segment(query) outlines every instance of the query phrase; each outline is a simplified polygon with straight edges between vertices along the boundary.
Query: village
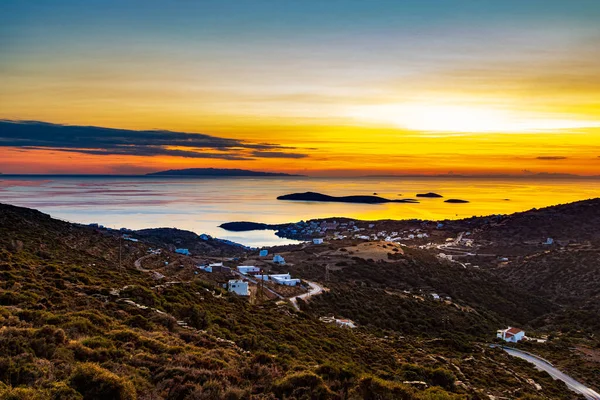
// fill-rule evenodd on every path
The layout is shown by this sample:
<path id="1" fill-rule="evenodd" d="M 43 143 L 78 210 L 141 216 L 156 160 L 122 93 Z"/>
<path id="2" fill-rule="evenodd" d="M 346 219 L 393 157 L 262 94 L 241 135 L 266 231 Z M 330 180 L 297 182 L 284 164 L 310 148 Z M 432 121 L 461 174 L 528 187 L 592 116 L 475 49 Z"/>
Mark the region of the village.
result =
<path id="1" fill-rule="evenodd" d="M 484 251 L 489 243 L 479 243 L 477 239 L 478 227 L 468 230 L 468 224 L 451 221 L 438 222 L 417 220 L 397 221 L 377 221 L 371 222 L 346 219 L 302 221 L 288 225 L 276 232 L 278 236 L 299 240 L 298 245 L 258 249 L 247 248 L 244 256 L 223 258 L 200 256 L 183 247 L 171 249 L 174 253 L 184 257 L 176 260 L 165 260 L 154 264 L 154 269 L 148 270 L 156 280 L 172 279 L 175 275 L 187 280 L 199 275 L 208 276 L 224 289 L 251 302 L 260 302 L 266 300 L 287 301 L 298 310 L 298 300 L 307 301 L 310 297 L 327 290 L 322 284 L 301 279 L 302 269 L 309 263 L 324 263 L 324 284 L 328 281 L 331 273 L 342 271 L 350 256 L 378 262 L 392 262 L 408 248 L 413 248 L 432 252 L 439 260 L 461 268 L 481 268 L 478 264 L 500 266 L 507 264 L 511 259 L 501 254 Z M 390 294 L 410 297 L 420 301 L 432 301 L 460 309 L 465 309 L 463 305 L 454 302 L 450 295 L 438 292 L 435 288 L 417 287 Z M 497 332 L 497 337 L 508 343 L 514 343 L 527 338 L 521 329 L 510 327 Z M 355 322 L 341 316 L 326 315 L 319 319 L 325 323 L 333 323 L 341 327 L 354 328 L 358 326 Z M 558 245 L 549 237 L 531 244 L 546 247 Z M 121 229 L 122 239 L 137 242 L 133 231 Z M 161 249 L 149 249 L 145 264 L 151 256 L 166 256 Z M 492 224 L 502 221 L 503 215 L 489 217 Z M 200 241 L 216 240 L 205 234 L 197 235 Z M 94 223 L 95 228 L 107 229 Z M 533 339 L 540 342 L 545 339 Z"/>

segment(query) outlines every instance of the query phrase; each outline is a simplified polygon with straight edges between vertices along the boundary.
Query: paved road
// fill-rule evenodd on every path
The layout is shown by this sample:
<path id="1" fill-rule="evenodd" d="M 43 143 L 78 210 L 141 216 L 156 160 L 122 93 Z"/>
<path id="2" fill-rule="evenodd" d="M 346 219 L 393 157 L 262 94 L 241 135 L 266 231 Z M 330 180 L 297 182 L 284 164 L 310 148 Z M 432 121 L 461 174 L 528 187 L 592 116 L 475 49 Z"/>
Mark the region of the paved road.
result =
<path id="1" fill-rule="evenodd" d="M 593 400 L 600 400 L 600 394 L 593 390 L 585 386 L 569 376 L 552 366 L 551 364 L 544 360 L 531 354 L 525 353 L 516 349 L 504 347 L 502 349 L 512 356 L 518 357 L 527 361 L 535 365 L 539 369 L 547 372 L 555 379 L 562 380 L 571 390 L 581 394 L 588 399 Z"/>
<path id="2" fill-rule="evenodd" d="M 313 296 L 321 294 L 323 292 L 323 288 L 319 285 L 316 283 L 308 281 L 304 281 L 309 284 L 310 288 L 309 292 L 306 293 L 298 296 L 293 297 L 289 299 L 293 306 L 299 311 L 299 307 L 297 303 L 297 299 L 307 300 L 308 299 Z"/>

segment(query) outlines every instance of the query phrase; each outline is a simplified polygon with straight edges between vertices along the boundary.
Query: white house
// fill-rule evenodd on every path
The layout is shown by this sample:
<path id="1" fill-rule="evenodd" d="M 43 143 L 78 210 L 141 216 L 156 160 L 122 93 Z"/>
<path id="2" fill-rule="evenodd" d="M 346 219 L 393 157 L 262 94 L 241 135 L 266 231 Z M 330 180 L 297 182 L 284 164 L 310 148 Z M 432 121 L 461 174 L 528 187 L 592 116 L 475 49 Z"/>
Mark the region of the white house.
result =
<path id="1" fill-rule="evenodd" d="M 264 249 L 262 250 L 260 250 L 259 255 L 261 257 L 266 257 L 268 254 L 268 250 Z"/>
<path id="2" fill-rule="evenodd" d="M 203 234 L 199 235 L 199 237 L 200 239 L 205 241 L 209 240 L 210 237 L 206 234 Z"/>
<path id="3" fill-rule="evenodd" d="M 273 262 L 277 264 L 284 265 L 285 263 L 285 258 L 280 255 L 276 254 L 273 258 Z"/>
<path id="4" fill-rule="evenodd" d="M 212 273 L 213 271 L 212 267 L 209 265 L 197 265 L 196 268 L 206 272 Z"/>
<path id="5" fill-rule="evenodd" d="M 550 237 L 542 244 L 547 245 L 552 245 L 554 242 L 553 238 L 550 238 Z"/>
<path id="6" fill-rule="evenodd" d="M 358 327 L 354 324 L 354 322 L 348 319 L 335 319 L 335 321 L 336 325 L 340 327 L 350 328 L 354 328 Z"/>
<path id="7" fill-rule="evenodd" d="M 184 248 L 178 248 L 180 249 L 176 249 L 175 252 L 179 254 L 188 255 L 189 257 L 190 253 L 189 250 Z"/>
<path id="8" fill-rule="evenodd" d="M 238 266 L 237 269 L 241 274 L 246 275 L 250 273 L 256 273 L 260 272 L 260 268 L 255 266 Z"/>
<path id="9" fill-rule="evenodd" d="M 440 296 L 439 295 L 435 293 L 432 293 L 430 294 L 433 299 L 438 301 L 440 300 Z"/>
<path id="10" fill-rule="evenodd" d="M 497 337 L 507 342 L 510 342 L 515 343 L 523 339 L 525 335 L 524 331 L 520 329 L 512 327 L 508 327 L 507 329 L 497 331 Z"/>
<path id="11" fill-rule="evenodd" d="M 323 244 L 323 238 L 314 238 L 313 240 L 313 244 L 318 245 Z"/>
<path id="12" fill-rule="evenodd" d="M 301 279 L 292 279 L 290 274 L 288 273 L 286 274 L 278 274 L 270 275 L 269 278 L 274 282 L 281 285 L 291 286 L 295 286 L 300 283 Z"/>
<path id="13" fill-rule="evenodd" d="M 236 295 L 245 296 L 249 296 L 249 291 L 248 282 L 245 282 L 241 280 L 229 280 L 228 285 L 228 291 L 231 292 L 238 294 Z"/>

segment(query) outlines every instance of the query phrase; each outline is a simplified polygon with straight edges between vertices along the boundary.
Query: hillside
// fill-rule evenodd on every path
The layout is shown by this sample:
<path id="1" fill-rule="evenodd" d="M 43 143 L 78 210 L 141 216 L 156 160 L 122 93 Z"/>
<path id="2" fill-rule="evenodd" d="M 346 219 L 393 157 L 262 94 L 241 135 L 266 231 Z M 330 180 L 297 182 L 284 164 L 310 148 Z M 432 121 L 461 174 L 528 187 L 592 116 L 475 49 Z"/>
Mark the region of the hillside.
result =
<path id="1" fill-rule="evenodd" d="M 193 275 L 186 281 L 158 283 L 148 272 L 135 267 L 135 261 L 146 254 L 149 246 L 142 241 L 122 243 L 115 235 L 55 220 L 36 211 L 0 204 L 0 366 L 0 397 L 15 399 L 337 399 L 447 399 L 486 398 L 490 395 L 523 398 L 534 395 L 544 398 L 576 399 L 576 395 L 545 374 L 538 372 L 527 363 L 513 360 L 501 351 L 467 338 L 468 346 L 456 346 L 444 339 L 432 341 L 420 334 L 384 336 L 367 327 L 351 330 L 324 323 L 310 313 L 297 312 L 289 304 L 270 301 L 254 304 L 223 291 L 210 279 Z"/>
<path id="2" fill-rule="evenodd" d="M 245 253 L 245 247 L 241 245 L 214 238 L 207 235 L 201 236 L 193 232 L 174 228 L 153 228 L 149 229 L 136 230 L 132 233 L 133 237 L 141 239 L 146 243 L 173 251 L 177 248 L 186 248 L 193 254 L 201 254 L 205 256 L 226 257 L 239 255 Z"/>

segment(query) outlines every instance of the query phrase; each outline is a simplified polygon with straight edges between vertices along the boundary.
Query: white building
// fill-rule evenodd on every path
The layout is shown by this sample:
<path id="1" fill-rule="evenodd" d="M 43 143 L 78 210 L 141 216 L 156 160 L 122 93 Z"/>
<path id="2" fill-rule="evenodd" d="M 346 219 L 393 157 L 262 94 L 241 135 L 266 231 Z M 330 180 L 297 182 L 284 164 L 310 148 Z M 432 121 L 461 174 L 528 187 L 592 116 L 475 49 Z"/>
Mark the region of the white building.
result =
<path id="1" fill-rule="evenodd" d="M 213 271 L 212 267 L 209 265 L 197 265 L 196 268 L 206 272 L 212 273 Z"/>
<path id="2" fill-rule="evenodd" d="M 185 255 L 189 256 L 190 254 L 189 250 L 184 248 L 180 248 L 175 250 L 176 253 Z"/>
<path id="3" fill-rule="evenodd" d="M 199 235 L 199 237 L 200 239 L 205 241 L 209 240 L 210 237 L 206 234 L 203 234 Z"/>
<path id="4" fill-rule="evenodd" d="M 264 249 L 262 250 L 260 250 L 259 255 L 261 257 L 266 257 L 268 254 L 268 250 Z"/>
<path id="5" fill-rule="evenodd" d="M 255 266 L 238 266 L 237 269 L 241 274 L 246 275 L 250 273 L 256 273 L 260 272 L 260 268 Z"/>
<path id="6" fill-rule="evenodd" d="M 358 327 L 354 324 L 354 322 L 348 319 L 335 319 L 335 321 L 336 325 L 340 327 L 350 328 L 354 328 Z"/>
<path id="7" fill-rule="evenodd" d="M 323 239 L 321 238 L 314 238 L 313 240 L 313 244 L 318 245 L 323 244 Z"/>
<path id="8" fill-rule="evenodd" d="M 515 343 L 523 339 L 525 335 L 524 331 L 517 328 L 512 327 L 508 327 L 507 329 L 497 331 L 497 337 L 507 342 L 510 342 Z"/>
<path id="9" fill-rule="evenodd" d="M 554 242 L 553 238 L 550 238 L 550 237 L 542 244 L 547 245 L 552 245 Z"/>
<path id="10" fill-rule="evenodd" d="M 269 278 L 274 282 L 281 285 L 291 286 L 295 286 L 300 283 L 301 279 L 293 279 L 289 273 L 285 274 L 280 274 L 270 275 Z"/>
<path id="11" fill-rule="evenodd" d="M 250 292 L 249 291 L 248 282 L 245 282 L 241 280 L 230 280 L 228 283 L 228 291 L 236 294 L 242 296 L 249 296 Z"/>
<path id="12" fill-rule="evenodd" d="M 284 265 L 285 263 L 285 258 L 280 255 L 276 254 L 273 258 L 273 262 L 277 264 Z"/>
<path id="13" fill-rule="evenodd" d="M 438 301 L 440 300 L 440 296 L 439 295 L 435 293 L 432 293 L 430 294 L 433 299 Z"/>

